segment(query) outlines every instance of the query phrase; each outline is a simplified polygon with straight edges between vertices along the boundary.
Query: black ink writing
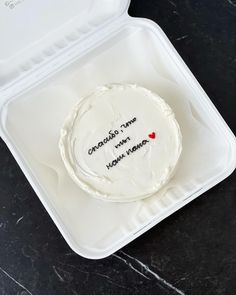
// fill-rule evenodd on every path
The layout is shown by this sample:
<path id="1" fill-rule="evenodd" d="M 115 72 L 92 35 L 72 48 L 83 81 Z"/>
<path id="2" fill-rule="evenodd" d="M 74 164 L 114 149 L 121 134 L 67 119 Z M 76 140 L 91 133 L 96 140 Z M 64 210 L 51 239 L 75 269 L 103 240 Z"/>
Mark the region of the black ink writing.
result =
<path id="1" fill-rule="evenodd" d="M 144 146 L 150 141 L 148 140 L 143 140 L 142 142 L 134 146 L 126 151 L 126 153 L 121 155 L 107 165 L 106 166 L 109 171 L 111 168 L 116 166 L 120 161 L 126 157 L 131 155 L 138 150 Z"/>
<path id="2" fill-rule="evenodd" d="M 120 128 L 125 128 L 125 129 L 129 127 L 131 125 L 137 121 L 137 119 L 135 116 L 133 119 L 129 121 L 124 124 L 121 125 Z"/>
<path id="3" fill-rule="evenodd" d="M 143 140 L 142 142 L 134 146 L 128 150 L 127 149 L 126 153 L 128 156 L 138 150 L 149 142 L 148 140 Z"/>
<path id="4" fill-rule="evenodd" d="M 103 146 L 113 139 L 121 132 L 123 132 L 123 130 L 121 129 L 120 132 L 118 130 L 113 130 L 115 131 L 110 130 L 109 133 L 109 135 L 99 142 L 94 146 L 88 150 L 88 154 L 91 155 Z M 123 124 L 120 127 L 125 129 L 132 125 L 133 124 L 137 121 L 137 118 L 135 116 L 134 118 Z M 120 142 L 116 147 L 117 148 L 122 145 L 126 143 L 127 142 L 127 139 L 125 139 L 125 140 Z M 128 137 L 129 138 L 128 140 L 130 140 L 130 138 Z M 124 141 L 126 140 L 126 142 Z"/>
<path id="5" fill-rule="evenodd" d="M 113 167 L 117 165 L 124 157 L 125 159 L 125 154 L 120 155 L 117 159 L 116 159 L 112 161 L 112 162 L 107 165 L 106 166 L 108 170 Z"/>
<path id="6" fill-rule="evenodd" d="M 117 149 L 125 144 L 132 139 L 129 138 L 131 137 L 126 137 L 128 138 L 124 139 L 121 141 L 116 145 L 115 146 L 116 150 Z"/>
<path id="7" fill-rule="evenodd" d="M 109 134 L 106 138 L 99 142 L 97 142 L 99 143 L 88 150 L 88 154 L 91 155 L 95 152 L 100 148 L 116 137 L 119 133 L 118 129 L 113 131 L 111 130 L 110 129 Z"/>

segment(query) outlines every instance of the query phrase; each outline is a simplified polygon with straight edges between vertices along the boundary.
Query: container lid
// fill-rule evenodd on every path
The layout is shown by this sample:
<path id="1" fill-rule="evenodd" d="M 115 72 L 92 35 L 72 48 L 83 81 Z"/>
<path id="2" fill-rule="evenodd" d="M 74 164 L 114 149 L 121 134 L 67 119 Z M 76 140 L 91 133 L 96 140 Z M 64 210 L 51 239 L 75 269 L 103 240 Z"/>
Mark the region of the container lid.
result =
<path id="1" fill-rule="evenodd" d="M 12 81 L 23 73 L 30 70 L 36 65 L 49 58 L 59 51 L 68 47 L 74 43 L 79 41 L 88 34 L 96 30 L 101 26 L 122 14 L 128 8 L 129 0 L 69 0 L 71 1 L 63 0 L 0 0 L 0 38 L 1 42 L 0 51 L 0 87 Z"/>

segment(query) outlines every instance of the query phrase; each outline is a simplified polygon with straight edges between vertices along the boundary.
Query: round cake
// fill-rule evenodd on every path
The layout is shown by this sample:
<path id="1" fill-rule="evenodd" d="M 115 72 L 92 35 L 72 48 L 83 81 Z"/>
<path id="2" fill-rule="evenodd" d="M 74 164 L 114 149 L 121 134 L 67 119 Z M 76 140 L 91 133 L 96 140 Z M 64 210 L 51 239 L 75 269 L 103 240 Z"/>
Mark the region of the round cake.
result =
<path id="1" fill-rule="evenodd" d="M 135 85 L 112 84 L 107 86 L 100 87 L 79 102 L 72 110 L 62 128 L 59 145 L 61 155 L 68 173 L 78 186 L 93 196 L 107 201 L 120 202 L 128 202 L 146 198 L 152 195 L 163 187 L 173 174 L 181 154 L 182 148 L 182 138 L 179 126 L 171 109 L 164 100 L 156 94 L 145 88 Z"/>

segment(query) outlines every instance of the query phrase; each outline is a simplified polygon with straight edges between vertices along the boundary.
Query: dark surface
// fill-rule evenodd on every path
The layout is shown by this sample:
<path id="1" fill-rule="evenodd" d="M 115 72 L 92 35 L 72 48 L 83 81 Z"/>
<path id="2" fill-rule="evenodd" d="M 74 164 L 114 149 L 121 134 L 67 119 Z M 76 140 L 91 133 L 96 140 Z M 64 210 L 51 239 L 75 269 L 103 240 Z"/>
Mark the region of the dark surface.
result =
<path id="1" fill-rule="evenodd" d="M 167 219 L 111 257 L 97 261 L 86 260 L 73 253 L 67 245 L 23 175 L 4 143 L 0 141 L 0 295 L 17 294 L 21 295 L 108 294 L 180 294 L 180 290 L 185 294 L 236 294 L 236 193 L 235 174 L 206 193 L 202 196 Z M 133 0 L 129 11 L 131 15 L 149 18 L 157 22 L 162 28 L 213 101 L 232 130 L 236 133 L 235 113 L 236 109 L 235 88 L 236 50 L 235 41 L 236 0 L 207 0 L 203 1 L 195 0 Z M 149 269 L 141 266 L 140 262 L 144 263 Z M 159 276 L 167 281 L 162 281 Z"/>

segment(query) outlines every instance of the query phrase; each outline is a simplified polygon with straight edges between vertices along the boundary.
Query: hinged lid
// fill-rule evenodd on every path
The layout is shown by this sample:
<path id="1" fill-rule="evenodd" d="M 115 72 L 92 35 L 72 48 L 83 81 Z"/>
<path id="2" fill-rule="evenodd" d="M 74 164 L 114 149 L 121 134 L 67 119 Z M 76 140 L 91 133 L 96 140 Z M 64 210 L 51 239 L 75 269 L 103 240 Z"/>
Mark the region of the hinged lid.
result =
<path id="1" fill-rule="evenodd" d="M 45 60 L 51 58 L 56 53 L 70 46 L 75 42 L 79 42 L 84 37 L 99 29 L 103 25 L 113 20 L 125 12 L 130 0 L 69 0 L 71 1 L 64 0 L 0 0 L 0 38 L 1 42 L 0 51 L 0 87 L 12 81 L 18 77 L 23 73 L 28 71 Z"/>

